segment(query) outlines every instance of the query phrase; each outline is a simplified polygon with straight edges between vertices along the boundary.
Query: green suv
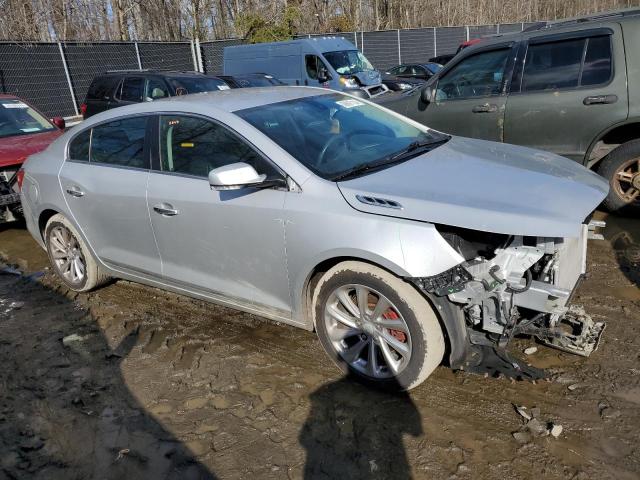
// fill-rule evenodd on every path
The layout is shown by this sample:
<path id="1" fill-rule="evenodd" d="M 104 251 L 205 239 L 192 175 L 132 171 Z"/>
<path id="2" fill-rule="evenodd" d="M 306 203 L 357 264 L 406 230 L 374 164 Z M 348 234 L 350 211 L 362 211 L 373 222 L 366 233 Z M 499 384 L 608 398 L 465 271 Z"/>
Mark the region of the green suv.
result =
<path id="1" fill-rule="evenodd" d="M 532 147 L 563 155 L 597 171 L 610 182 L 610 192 L 603 205 L 610 210 L 640 211 L 640 53 L 640 10 L 623 10 L 581 18 L 535 25 L 523 32 L 494 36 L 464 50 L 424 86 L 400 95 L 390 95 L 379 99 L 379 103 L 430 127 L 453 134 Z"/>

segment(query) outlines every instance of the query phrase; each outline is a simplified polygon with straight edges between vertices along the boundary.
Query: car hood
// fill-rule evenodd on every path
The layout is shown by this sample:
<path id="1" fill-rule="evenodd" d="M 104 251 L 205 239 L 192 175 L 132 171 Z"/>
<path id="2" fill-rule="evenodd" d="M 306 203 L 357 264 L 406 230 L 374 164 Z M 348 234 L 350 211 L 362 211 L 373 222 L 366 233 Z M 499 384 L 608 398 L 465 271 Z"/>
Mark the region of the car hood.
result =
<path id="1" fill-rule="evenodd" d="M 23 163 L 28 156 L 39 152 L 45 149 L 51 143 L 62 134 L 62 131 L 56 129 L 51 131 L 27 135 L 18 135 L 4 138 L 0 138 L 0 167 L 19 164 Z"/>
<path id="2" fill-rule="evenodd" d="M 352 76 L 356 77 L 360 84 L 364 86 L 368 86 L 379 85 L 381 82 L 381 75 L 378 71 L 374 70 L 365 70 L 367 71 L 355 72 Z"/>
<path id="3" fill-rule="evenodd" d="M 429 152 L 392 167 L 350 180 L 337 183 L 347 202 L 355 209 L 365 212 L 503 234 L 556 237 L 576 237 L 585 219 L 608 194 L 608 183 L 601 177 L 575 162 L 553 154 L 521 147 L 465 138 L 454 137 L 445 144 Z M 356 196 L 396 201 L 401 208 L 368 204 L 371 198 L 360 200 Z"/>

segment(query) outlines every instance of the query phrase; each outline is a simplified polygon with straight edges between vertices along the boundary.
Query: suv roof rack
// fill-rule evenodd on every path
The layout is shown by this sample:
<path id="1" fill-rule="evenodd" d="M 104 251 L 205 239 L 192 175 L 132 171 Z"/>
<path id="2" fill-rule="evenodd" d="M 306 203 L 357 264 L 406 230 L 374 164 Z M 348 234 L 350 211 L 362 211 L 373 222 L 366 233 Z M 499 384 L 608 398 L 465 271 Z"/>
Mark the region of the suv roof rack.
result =
<path id="1" fill-rule="evenodd" d="M 563 20 L 543 22 L 539 22 L 524 29 L 523 31 L 526 32 L 555 28 L 575 24 L 600 21 L 633 16 L 640 16 L 640 9 L 634 8 L 603 12 L 599 13 L 571 18 Z"/>
<path id="2" fill-rule="evenodd" d="M 129 73 L 134 74 L 147 73 L 170 74 L 200 74 L 205 75 L 201 72 L 186 70 L 168 70 L 146 69 L 114 69 L 112 70 L 108 70 L 102 73 L 106 74 Z"/>
<path id="3" fill-rule="evenodd" d="M 153 70 L 147 69 L 111 69 L 113 70 L 108 70 L 104 72 L 107 73 L 129 73 L 144 72 L 148 72 Z"/>

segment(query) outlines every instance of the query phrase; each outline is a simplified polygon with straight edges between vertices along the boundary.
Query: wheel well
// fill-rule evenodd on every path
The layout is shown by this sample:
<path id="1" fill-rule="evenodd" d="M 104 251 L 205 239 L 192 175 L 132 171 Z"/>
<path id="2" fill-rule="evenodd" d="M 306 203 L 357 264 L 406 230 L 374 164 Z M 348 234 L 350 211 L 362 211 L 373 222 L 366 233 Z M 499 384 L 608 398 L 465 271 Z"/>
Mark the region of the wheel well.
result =
<path id="1" fill-rule="evenodd" d="M 628 141 L 640 138 L 639 130 L 640 126 L 640 122 L 636 122 L 619 126 L 608 132 L 602 137 L 601 141 L 608 144 L 618 144 L 625 143 Z"/>
<path id="2" fill-rule="evenodd" d="M 605 134 L 596 142 L 592 146 L 587 163 L 588 168 L 593 168 L 601 160 L 612 151 L 620 145 L 633 140 L 640 139 L 640 122 L 636 122 L 617 126 Z"/>
<path id="3" fill-rule="evenodd" d="M 445 342 L 445 364 L 454 368 L 459 368 L 462 363 L 462 359 L 466 356 L 468 344 L 464 319 L 457 310 L 455 305 L 442 298 L 433 297 L 424 293 L 411 284 L 416 290 L 432 306 L 442 329 Z M 356 261 L 373 265 L 395 275 L 396 274 L 383 266 L 370 261 L 354 257 L 337 257 L 323 261 L 315 267 L 308 277 L 303 290 L 304 311 L 308 318 L 313 319 L 312 302 L 314 290 L 323 274 L 336 265 L 345 261 Z M 315 322 L 313 326 L 315 332 Z"/>
<path id="4" fill-rule="evenodd" d="M 43 240 L 44 240 L 44 231 L 46 227 L 47 223 L 51 217 L 59 213 L 59 212 L 56 211 L 51 209 L 47 209 L 42 212 L 41 213 L 38 220 L 39 231 Z"/>

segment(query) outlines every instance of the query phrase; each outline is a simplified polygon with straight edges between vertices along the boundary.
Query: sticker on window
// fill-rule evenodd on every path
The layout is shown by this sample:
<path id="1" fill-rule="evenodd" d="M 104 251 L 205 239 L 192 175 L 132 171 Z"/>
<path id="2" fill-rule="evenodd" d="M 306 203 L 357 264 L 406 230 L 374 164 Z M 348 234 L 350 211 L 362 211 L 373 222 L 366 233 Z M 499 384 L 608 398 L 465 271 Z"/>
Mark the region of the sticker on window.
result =
<path id="1" fill-rule="evenodd" d="M 351 108 L 360 106 L 364 105 L 363 103 L 355 99 L 344 99 L 346 100 L 342 100 L 336 101 L 337 104 L 345 108 Z"/>
<path id="2" fill-rule="evenodd" d="M 36 128 L 38 127 L 34 128 L 24 128 L 20 129 L 22 132 L 27 133 L 36 132 L 40 131 L 40 128 Z"/>
<path id="3" fill-rule="evenodd" d="M 218 89 L 221 90 L 227 90 L 231 88 L 227 85 L 218 85 Z"/>
<path id="4" fill-rule="evenodd" d="M 16 102 L 14 103 L 2 103 L 2 106 L 5 108 L 11 109 L 12 108 L 18 108 L 25 109 L 30 107 L 26 104 L 22 102 Z"/>

